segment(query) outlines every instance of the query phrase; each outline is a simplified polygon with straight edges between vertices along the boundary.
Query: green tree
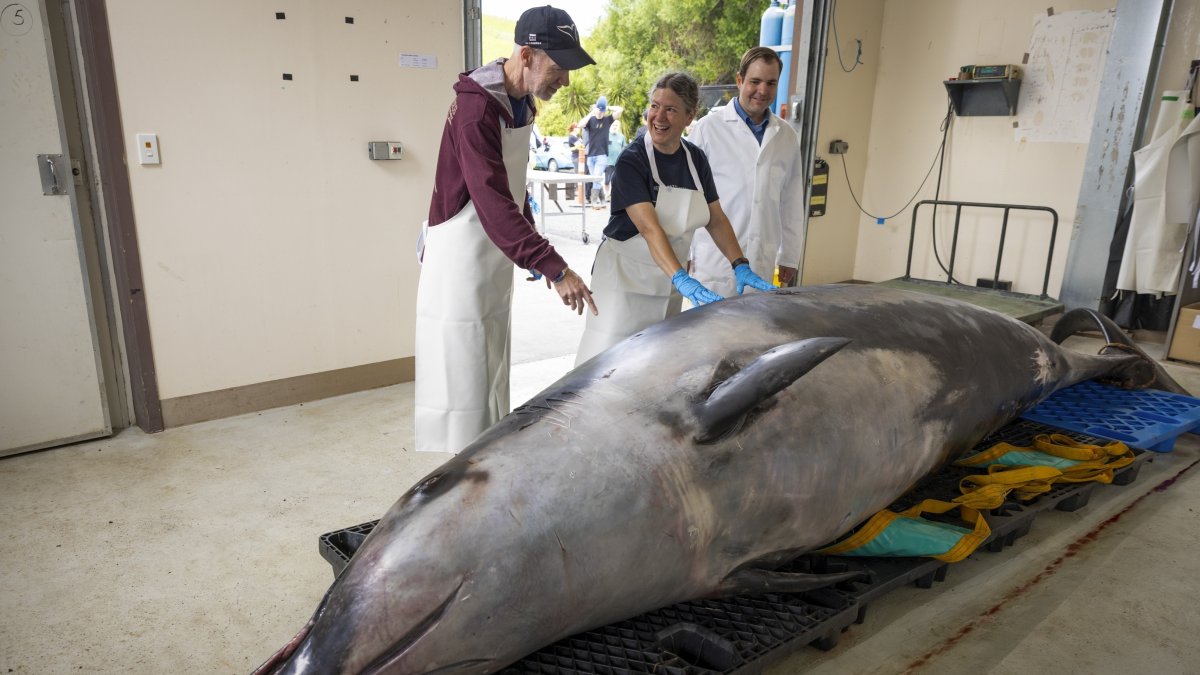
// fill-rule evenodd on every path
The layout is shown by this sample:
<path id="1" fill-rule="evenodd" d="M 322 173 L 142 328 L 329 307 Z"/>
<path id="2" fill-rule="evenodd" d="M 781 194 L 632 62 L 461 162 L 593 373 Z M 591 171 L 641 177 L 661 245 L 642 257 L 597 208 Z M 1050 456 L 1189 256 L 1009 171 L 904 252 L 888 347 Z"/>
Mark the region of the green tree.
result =
<path id="1" fill-rule="evenodd" d="M 596 66 L 572 72 L 570 84 L 559 91 L 550 102 L 539 102 L 538 128 L 545 135 L 565 135 L 570 124 L 585 117 L 599 95 L 605 95 L 610 105 L 622 107 L 620 118 L 622 130 L 629 138 L 642 123 L 642 112 L 646 109 L 650 87 L 662 75 L 671 71 L 687 71 L 702 85 L 733 83 L 742 52 L 757 44 L 760 17 L 771 0 L 609 0 L 608 9 L 590 36 L 584 39 L 584 47 L 597 62 Z M 512 21 L 488 30 L 489 17 L 484 16 L 485 34 L 492 32 L 497 36 L 511 34 Z"/>
<path id="2" fill-rule="evenodd" d="M 612 104 L 623 106 L 622 125 L 629 134 L 640 125 L 642 113 L 647 106 L 649 89 L 661 75 L 674 70 L 688 72 L 701 84 L 733 84 L 741 54 L 757 43 L 760 17 L 770 0 L 609 0 L 608 10 L 585 45 L 597 61 L 599 85 Z"/>

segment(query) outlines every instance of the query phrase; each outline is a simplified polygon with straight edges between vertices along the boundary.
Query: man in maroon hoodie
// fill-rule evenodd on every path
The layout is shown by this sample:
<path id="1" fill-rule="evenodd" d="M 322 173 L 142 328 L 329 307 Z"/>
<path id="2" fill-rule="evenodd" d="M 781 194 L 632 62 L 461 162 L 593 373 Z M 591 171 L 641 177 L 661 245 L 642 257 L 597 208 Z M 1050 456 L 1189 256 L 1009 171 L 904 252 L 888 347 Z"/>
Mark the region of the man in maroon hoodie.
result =
<path id="1" fill-rule="evenodd" d="M 569 71 L 595 63 L 581 47 L 577 27 L 565 11 L 548 6 L 529 9 L 516 22 L 514 54 L 459 76 L 443 132 L 429 217 L 419 248 L 423 264 L 417 297 L 415 426 L 417 450 L 457 452 L 509 411 L 509 356 L 513 264 L 544 277 L 570 309 L 582 315 L 585 306 L 598 313 L 587 286 L 534 227 L 525 189 L 530 131 L 537 111 L 534 99 L 548 100 L 569 81 Z"/>

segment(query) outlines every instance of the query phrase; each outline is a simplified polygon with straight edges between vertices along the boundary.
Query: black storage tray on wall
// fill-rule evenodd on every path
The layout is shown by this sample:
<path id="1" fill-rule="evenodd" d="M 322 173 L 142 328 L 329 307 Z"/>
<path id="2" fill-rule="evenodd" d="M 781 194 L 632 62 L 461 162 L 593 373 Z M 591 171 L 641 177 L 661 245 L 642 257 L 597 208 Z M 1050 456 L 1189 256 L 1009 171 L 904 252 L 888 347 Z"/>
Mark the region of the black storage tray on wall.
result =
<path id="1" fill-rule="evenodd" d="M 1019 79 L 951 80 L 943 81 L 952 103 L 955 114 L 959 116 L 1015 116 L 1021 82 L 1020 78 Z"/>

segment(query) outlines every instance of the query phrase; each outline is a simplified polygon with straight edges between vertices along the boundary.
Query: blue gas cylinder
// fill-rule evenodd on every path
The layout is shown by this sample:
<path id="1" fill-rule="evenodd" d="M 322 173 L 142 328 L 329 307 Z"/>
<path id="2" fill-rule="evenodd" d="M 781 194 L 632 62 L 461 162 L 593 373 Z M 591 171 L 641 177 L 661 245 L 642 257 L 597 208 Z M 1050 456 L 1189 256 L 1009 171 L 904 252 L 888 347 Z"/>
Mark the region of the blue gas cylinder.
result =
<path id="1" fill-rule="evenodd" d="M 783 65 L 775 103 L 772 108 L 775 113 L 779 115 L 782 105 L 788 101 L 787 90 L 791 75 L 790 71 L 791 63 L 791 53 L 790 49 L 793 42 L 796 4 L 794 1 L 784 9 L 782 17 L 780 44 L 790 48 L 786 50 L 780 50 L 779 52 Z"/>
<path id="2" fill-rule="evenodd" d="M 796 7 L 794 2 L 784 9 L 781 19 L 781 35 L 779 44 L 784 45 L 791 45 L 793 41 L 794 28 Z"/>
<path id="3" fill-rule="evenodd" d="M 778 86 L 776 100 L 772 107 L 772 111 L 779 115 L 781 105 L 787 102 L 787 87 L 790 80 L 791 54 L 791 50 L 780 50 L 778 53 L 782 61 L 783 65 Z"/>
<path id="4" fill-rule="evenodd" d="M 780 44 L 781 34 L 783 27 L 784 10 L 779 6 L 779 0 L 771 0 L 770 6 L 763 13 L 760 20 L 760 46 L 774 46 Z"/>

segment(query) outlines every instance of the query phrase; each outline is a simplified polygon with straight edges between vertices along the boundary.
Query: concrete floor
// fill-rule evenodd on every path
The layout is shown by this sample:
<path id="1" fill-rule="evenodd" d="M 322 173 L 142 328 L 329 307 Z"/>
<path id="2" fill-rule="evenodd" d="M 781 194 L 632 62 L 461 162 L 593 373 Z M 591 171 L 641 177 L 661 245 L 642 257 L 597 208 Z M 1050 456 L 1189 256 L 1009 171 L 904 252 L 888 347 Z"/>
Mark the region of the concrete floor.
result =
<path id="1" fill-rule="evenodd" d="M 319 534 L 376 519 L 414 482 L 450 457 L 412 452 L 412 383 L 150 434 L 126 429 L 114 437 L 0 460 L 2 543 L 0 547 L 0 673 L 247 673 L 303 626 L 334 577 L 316 547 Z M 1200 460 L 1200 438 L 1185 434 L 1172 453 L 1156 456 L 1131 486 L 1101 488 L 1082 511 L 1039 515 L 1031 534 L 1000 554 L 982 552 L 952 567 L 947 581 L 925 590 L 910 587 L 894 591 L 871 606 L 865 624 L 852 627 L 830 653 L 808 648 L 771 669 L 770 673 L 885 673 L 1198 672 L 1200 646 L 1193 633 L 1200 622 L 1200 553 L 1195 521 L 1200 505 L 1200 469 L 1187 470 Z M 558 306 L 543 314 L 551 292 L 529 283 L 517 291 L 513 400 L 521 402 L 568 370 L 583 322 Z M 586 272 L 595 249 L 554 237 L 574 268 Z M 1168 364 L 1186 387 L 1200 393 L 1200 368 Z M 558 328 L 533 330 L 534 321 L 552 321 Z"/>

